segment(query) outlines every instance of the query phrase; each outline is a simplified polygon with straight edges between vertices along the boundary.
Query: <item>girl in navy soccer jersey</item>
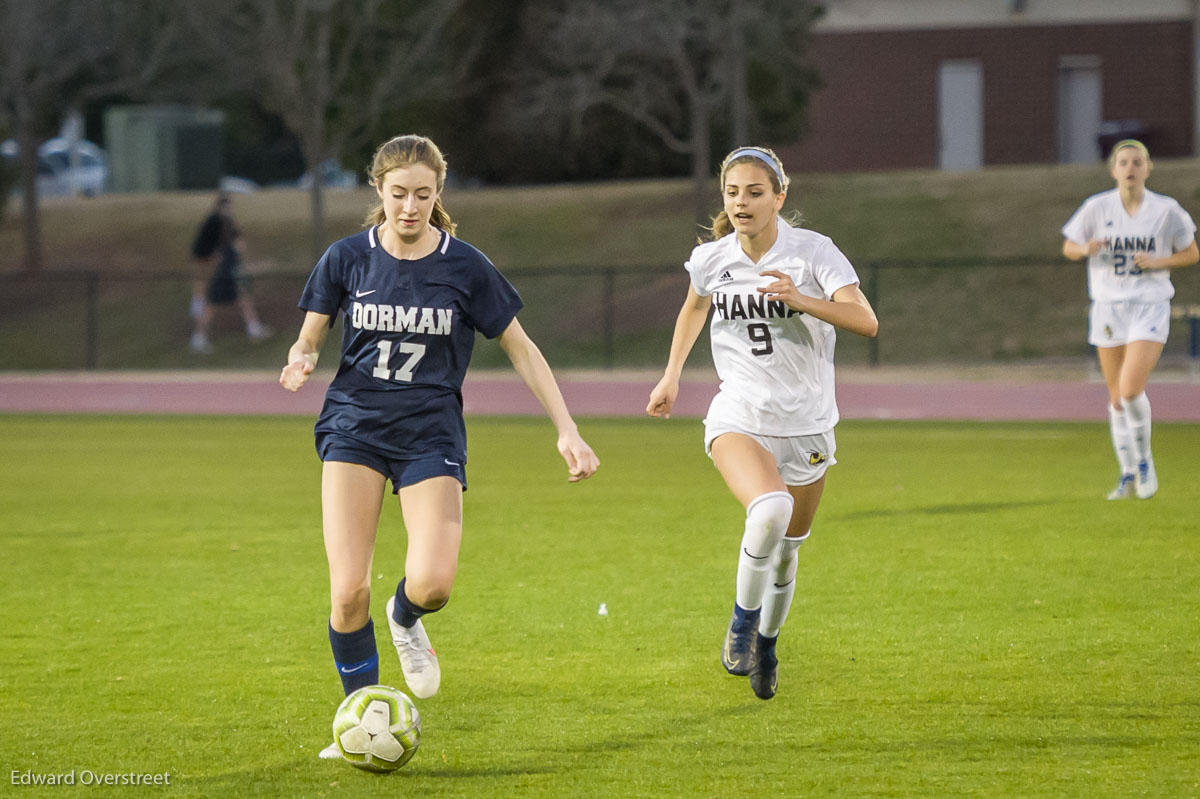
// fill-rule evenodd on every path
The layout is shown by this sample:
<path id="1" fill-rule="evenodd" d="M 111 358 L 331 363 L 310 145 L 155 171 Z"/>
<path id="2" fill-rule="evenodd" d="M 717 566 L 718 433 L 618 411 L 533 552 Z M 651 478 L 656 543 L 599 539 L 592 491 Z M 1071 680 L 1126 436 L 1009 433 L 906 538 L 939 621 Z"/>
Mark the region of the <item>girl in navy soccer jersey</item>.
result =
<path id="1" fill-rule="evenodd" d="M 344 331 L 341 360 L 315 427 L 317 451 L 321 459 L 323 525 L 331 588 L 330 643 L 345 692 L 379 682 L 378 657 L 369 607 L 371 562 L 385 485 L 389 478 L 399 497 L 408 538 L 404 575 L 387 605 L 388 622 L 408 689 L 420 699 L 438 691 L 441 670 L 420 618 L 446 604 L 456 572 L 462 529 L 462 493 L 466 488 L 466 442 L 461 387 L 477 331 L 497 341 L 544 407 L 558 432 L 557 448 L 568 464 L 571 483 L 591 476 L 599 466 L 595 454 L 578 433 L 546 360 L 515 318 L 523 303 L 515 290 L 482 253 L 453 236 L 456 227 L 440 202 L 446 174 L 446 160 L 433 142 L 420 136 L 399 136 L 383 144 L 374 156 L 369 176 L 382 201 L 368 213 L 367 230 L 334 243 L 315 267 L 298 305 L 307 312 L 298 339 L 291 348 L 279 382 L 291 392 L 303 387 L 337 313 L 343 314 Z M 321 756 L 340 757 L 333 744 Z"/>
<path id="2" fill-rule="evenodd" d="M 1088 198 L 1062 229 L 1064 256 L 1075 261 L 1087 259 L 1089 296 L 1092 302 L 1089 317 L 1089 343 L 1096 347 L 1109 395 L 1110 432 L 1121 475 L 1108 500 L 1152 497 L 1157 491 L 1158 483 L 1151 450 L 1151 407 L 1145 391 L 1149 376 L 1161 356 L 1168 335 L 1170 320 L 1170 300 L 1174 294 L 1169 271 L 1194 264 L 1200 259 L 1192 217 L 1174 199 L 1145 189 L 1152 166 L 1147 148 L 1138 140 L 1126 139 L 1115 144 L 1107 163 L 1117 187 Z"/>
<path id="3" fill-rule="evenodd" d="M 879 326 L 850 263 L 827 236 L 791 225 L 780 217 L 789 182 L 779 158 L 765 148 L 742 148 L 725 157 L 720 173 L 725 210 L 714 219 L 712 240 L 696 247 L 686 265 L 692 282 L 675 326 L 666 373 L 651 393 L 647 414 L 668 417 L 678 393 L 681 370 L 712 308 L 711 338 L 713 358 L 722 383 L 705 419 L 705 448 L 746 514 L 737 570 L 735 604 L 721 659 L 729 673 L 749 676 L 752 689 L 762 700 L 774 697 L 777 687 L 776 641 L 794 595 L 798 546 L 809 534 L 836 447 L 833 432 L 838 416 L 834 395 L 833 364 L 835 328 L 873 337 Z"/>

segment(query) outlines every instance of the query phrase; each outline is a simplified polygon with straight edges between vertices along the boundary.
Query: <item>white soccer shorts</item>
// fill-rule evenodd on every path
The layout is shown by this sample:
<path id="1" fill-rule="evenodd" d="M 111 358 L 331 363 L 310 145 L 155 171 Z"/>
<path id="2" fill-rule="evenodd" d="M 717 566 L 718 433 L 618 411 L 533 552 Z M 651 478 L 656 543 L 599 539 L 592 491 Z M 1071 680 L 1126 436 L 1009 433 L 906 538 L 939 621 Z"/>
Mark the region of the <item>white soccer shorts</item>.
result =
<path id="1" fill-rule="evenodd" d="M 819 434 L 784 437 L 763 435 L 742 430 L 719 423 L 706 424 L 704 445 L 707 456 L 712 457 L 712 442 L 719 436 L 726 433 L 738 433 L 753 439 L 773 455 L 780 475 L 786 485 L 793 486 L 809 485 L 820 479 L 829 467 L 837 463 L 835 456 L 836 440 L 832 429 Z"/>
<path id="2" fill-rule="evenodd" d="M 1089 344 L 1100 348 L 1121 346 L 1134 341 L 1152 341 L 1165 344 L 1168 337 L 1170 321 L 1170 301 L 1163 301 L 1150 303 L 1127 301 L 1115 302 L 1093 302 L 1089 312 Z"/>

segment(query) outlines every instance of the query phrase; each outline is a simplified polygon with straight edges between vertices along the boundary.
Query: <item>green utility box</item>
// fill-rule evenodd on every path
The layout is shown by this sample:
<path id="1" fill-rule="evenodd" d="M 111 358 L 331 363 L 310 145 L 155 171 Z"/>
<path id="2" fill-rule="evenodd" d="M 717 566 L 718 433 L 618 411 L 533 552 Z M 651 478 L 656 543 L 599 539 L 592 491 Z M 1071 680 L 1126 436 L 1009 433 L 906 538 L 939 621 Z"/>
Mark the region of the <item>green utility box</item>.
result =
<path id="1" fill-rule="evenodd" d="M 184 106 L 142 105 L 110 107 L 104 114 L 105 143 L 109 154 L 110 185 L 113 192 L 129 192 L 186 189 L 215 189 L 224 173 L 223 163 L 224 113 L 218 110 L 190 108 Z"/>

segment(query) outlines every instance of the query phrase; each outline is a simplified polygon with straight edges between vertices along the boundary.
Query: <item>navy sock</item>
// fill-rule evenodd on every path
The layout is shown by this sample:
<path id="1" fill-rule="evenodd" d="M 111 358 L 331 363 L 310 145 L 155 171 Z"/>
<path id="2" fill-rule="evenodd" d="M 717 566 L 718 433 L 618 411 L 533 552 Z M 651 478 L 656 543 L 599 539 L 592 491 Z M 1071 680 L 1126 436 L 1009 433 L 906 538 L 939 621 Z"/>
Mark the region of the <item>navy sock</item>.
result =
<path id="1" fill-rule="evenodd" d="M 348 633 L 337 632 L 329 625 L 329 638 L 337 670 L 346 695 L 361 687 L 378 684 L 379 680 L 378 653 L 374 633 L 373 621 L 369 619 L 366 625 L 359 630 Z"/>
<path id="2" fill-rule="evenodd" d="M 748 625 L 756 624 L 762 608 L 750 610 L 743 608 L 735 602 L 734 613 L 736 620 L 734 625 L 740 627 Z"/>
<path id="3" fill-rule="evenodd" d="M 393 610 L 392 618 L 399 625 L 406 628 L 411 627 L 423 616 L 441 609 L 444 605 L 438 608 L 425 608 L 417 605 L 408 598 L 405 591 L 405 578 L 402 578 L 397 587 L 395 596 L 396 600 Z"/>

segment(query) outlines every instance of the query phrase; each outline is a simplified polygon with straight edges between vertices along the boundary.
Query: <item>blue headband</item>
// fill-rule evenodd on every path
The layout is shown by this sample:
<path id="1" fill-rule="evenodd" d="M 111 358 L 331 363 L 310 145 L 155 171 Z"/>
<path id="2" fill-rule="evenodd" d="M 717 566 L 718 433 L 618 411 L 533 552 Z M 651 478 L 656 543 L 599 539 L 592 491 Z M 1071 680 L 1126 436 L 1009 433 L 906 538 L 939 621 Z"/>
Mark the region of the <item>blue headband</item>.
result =
<path id="1" fill-rule="evenodd" d="M 772 158 L 761 150 L 750 148 L 744 148 L 733 153 L 728 159 L 727 163 L 731 163 L 736 159 L 745 156 L 752 156 L 764 162 L 778 178 L 781 189 L 786 185 L 784 177 L 781 171 Z"/>

